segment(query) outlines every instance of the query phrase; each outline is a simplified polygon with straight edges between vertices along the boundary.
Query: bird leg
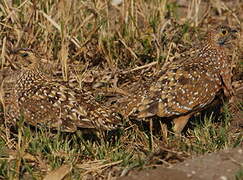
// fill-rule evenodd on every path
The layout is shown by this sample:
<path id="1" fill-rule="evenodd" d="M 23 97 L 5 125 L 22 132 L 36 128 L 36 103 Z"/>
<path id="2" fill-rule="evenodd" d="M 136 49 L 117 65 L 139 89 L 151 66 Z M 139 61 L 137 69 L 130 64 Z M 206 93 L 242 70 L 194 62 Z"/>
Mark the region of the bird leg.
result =
<path id="1" fill-rule="evenodd" d="M 163 139 L 167 144 L 168 142 L 168 130 L 167 125 L 163 123 L 160 121 L 161 133 Z"/>
<path id="2" fill-rule="evenodd" d="M 232 78 L 231 72 L 226 70 L 227 71 L 222 72 L 220 75 L 223 82 L 224 90 L 223 88 L 225 96 L 227 97 L 231 97 L 235 95 L 235 92 L 232 86 L 231 76 Z"/>
<path id="3" fill-rule="evenodd" d="M 187 114 L 187 115 L 176 117 L 178 118 L 173 119 L 174 125 L 173 129 L 175 133 L 176 134 L 180 134 L 181 132 L 184 128 L 188 121 L 191 116 L 191 114 Z"/>

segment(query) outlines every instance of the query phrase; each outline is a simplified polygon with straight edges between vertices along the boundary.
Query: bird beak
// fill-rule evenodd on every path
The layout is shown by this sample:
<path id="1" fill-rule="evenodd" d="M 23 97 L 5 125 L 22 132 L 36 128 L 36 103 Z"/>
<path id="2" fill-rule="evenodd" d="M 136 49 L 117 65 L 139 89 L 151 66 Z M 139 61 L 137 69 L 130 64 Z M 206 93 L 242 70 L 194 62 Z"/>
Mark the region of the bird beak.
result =
<path id="1" fill-rule="evenodd" d="M 233 39 L 237 39 L 237 36 L 240 34 L 238 34 L 240 31 L 241 30 L 233 29 L 229 32 L 231 32 L 231 38 Z"/>
<path id="2" fill-rule="evenodd" d="M 18 67 L 14 62 L 16 57 L 14 56 L 13 55 L 17 54 L 17 52 L 21 49 L 19 48 L 17 49 L 10 49 L 9 51 L 10 55 L 12 55 L 12 58 L 8 58 L 7 61 L 8 61 L 10 65 L 13 70 L 20 69 Z"/>
<path id="3" fill-rule="evenodd" d="M 234 29 L 233 30 L 232 28 L 231 33 L 235 33 L 240 32 L 238 30 Z"/>
<path id="4" fill-rule="evenodd" d="M 16 54 L 17 53 L 16 49 L 10 49 L 9 52 L 11 54 Z"/>

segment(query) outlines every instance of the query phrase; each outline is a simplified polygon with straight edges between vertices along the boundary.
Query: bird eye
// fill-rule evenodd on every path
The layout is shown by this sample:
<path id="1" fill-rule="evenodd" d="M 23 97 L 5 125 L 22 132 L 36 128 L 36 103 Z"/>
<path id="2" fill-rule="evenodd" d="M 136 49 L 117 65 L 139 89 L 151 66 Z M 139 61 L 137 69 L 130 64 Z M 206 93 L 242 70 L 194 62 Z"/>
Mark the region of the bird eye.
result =
<path id="1" fill-rule="evenodd" d="M 224 35 L 225 35 L 229 32 L 227 30 L 223 30 L 220 32 Z"/>
<path id="2" fill-rule="evenodd" d="M 30 54 L 26 53 L 22 53 L 21 55 L 22 57 L 26 57 Z"/>

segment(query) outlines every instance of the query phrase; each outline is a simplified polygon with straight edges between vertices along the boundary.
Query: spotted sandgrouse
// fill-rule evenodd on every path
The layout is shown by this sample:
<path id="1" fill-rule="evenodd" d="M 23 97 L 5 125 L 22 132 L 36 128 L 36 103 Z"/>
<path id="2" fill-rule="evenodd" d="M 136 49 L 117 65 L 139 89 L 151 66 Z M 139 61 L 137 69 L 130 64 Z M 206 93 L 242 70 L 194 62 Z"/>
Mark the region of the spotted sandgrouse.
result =
<path id="1" fill-rule="evenodd" d="M 155 116 L 169 118 L 173 119 L 174 125 L 174 130 L 177 134 L 181 132 L 191 116 L 204 108 L 211 103 L 217 94 L 222 90 L 227 97 L 232 96 L 234 93 L 231 82 L 232 73 L 231 72 L 231 66 L 226 49 L 227 46 L 236 38 L 235 34 L 237 31 L 230 28 L 230 27 L 222 25 L 208 32 L 206 37 L 201 46 L 193 57 L 169 65 L 165 70 L 161 71 L 160 76 L 157 81 L 157 82 L 152 85 L 142 101 L 138 109 L 139 110 L 138 117 L 143 118 Z"/>
<path id="2" fill-rule="evenodd" d="M 16 120 L 23 116 L 25 122 L 35 126 L 46 126 L 52 128 L 57 128 L 62 131 L 73 132 L 79 127 L 80 128 L 100 130 L 109 130 L 115 128 L 119 120 L 112 110 L 105 107 L 101 106 L 89 92 L 85 92 L 72 88 L 66 82 L 54 79 L 50 74 L 50 68 L 41 59 L 37 57 L 35 53 L 27 49 L 19 49 L 14 51 L 16 59 L 13 63 L 19 68 L 4 79 L 2 85 L 4 93 L 4 102 L 6 118 L 10 121 Z"/>

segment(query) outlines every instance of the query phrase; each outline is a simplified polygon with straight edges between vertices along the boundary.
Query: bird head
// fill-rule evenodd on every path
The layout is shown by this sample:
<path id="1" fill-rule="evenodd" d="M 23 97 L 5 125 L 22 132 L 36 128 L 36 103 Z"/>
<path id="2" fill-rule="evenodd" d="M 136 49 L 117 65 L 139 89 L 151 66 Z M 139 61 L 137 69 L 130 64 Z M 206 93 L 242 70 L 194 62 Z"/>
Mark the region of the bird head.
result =
<path id="1" fill-rule="evenodd" d="M 233 42 L 231 41 L 237 38 L 237 32 L 239 32 L 235 29 L 233 29 L 228 26 L 221 25 L 214 28 L 210 31 L 208 36 L 209 40 L 213 45 L 220 46 L 220 47 L 227 46 Z"/>
<path id="2" fill-rule="evenodd" d="M 21 48 L 13 50 L 10 52 L 15 55 L 15 57 L 13 61 L 10 63 L 12 63 L 17 66 L 17 67 L 21 69 L 35 67 L 38 63 L 38 59 L 39 59 L 36 55 L 31 49 L 24 48 Z"/>
<path id="3" fill-rule="evenodd" d="M 10 63 L 15 70 L 33 70 L 47 74 L 53 74 L 54 70 L 56 70 L 58 66 L 59 65 L 45 59 L 43 59 L 30 49 L 26 48 L 20 48 L 18 49 L 12 50 L 11 52 L 14 56 L 14 57 L 10 62 Z"/>

